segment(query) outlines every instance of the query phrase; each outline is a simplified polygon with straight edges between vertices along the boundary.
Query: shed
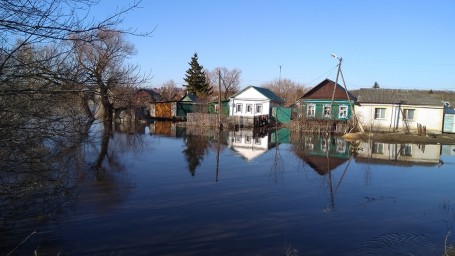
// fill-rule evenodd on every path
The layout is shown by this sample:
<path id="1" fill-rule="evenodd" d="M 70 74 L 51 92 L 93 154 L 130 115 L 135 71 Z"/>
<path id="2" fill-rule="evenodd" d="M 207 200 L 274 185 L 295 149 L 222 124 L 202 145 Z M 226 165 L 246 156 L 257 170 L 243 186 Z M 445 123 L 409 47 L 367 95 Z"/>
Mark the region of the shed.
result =
<path id="1" fill-rule="evenodd" d="M 443 132 L 446 133 L 455 133 L 455 109 L 449 108 L 450 107 L 445 107 L 444 110 Z"/>

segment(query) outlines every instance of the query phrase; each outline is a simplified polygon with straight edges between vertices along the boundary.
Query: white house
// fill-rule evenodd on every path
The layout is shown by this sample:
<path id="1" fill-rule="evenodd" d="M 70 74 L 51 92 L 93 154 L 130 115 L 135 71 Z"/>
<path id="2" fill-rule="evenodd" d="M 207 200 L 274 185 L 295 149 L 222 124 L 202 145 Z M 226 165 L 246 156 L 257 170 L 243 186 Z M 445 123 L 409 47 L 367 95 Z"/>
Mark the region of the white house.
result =
<path id="1" fill-rule="evenodd" d="M 255 116 L 256 117 L 260 116 L 264 118 L 268 121 L 271 116 L 272 108 L 276 106 L 282 106 L 283 100 L 271 91 L 265 88 L 253 86 L 249 86 L 244 89 L 236 94 L 230 97 L 229 108 L 229 116 L 238 117 L 242 123 L 247 123 L 252 124 Z"/>
<path id="2" fill-rule="evenodd" d="M 270 142 L 270 137 L 268 133 L 261 136 L 255 135 L 253 129 L 241 129 L 238 131 L 229 131 L 228 147 L 248 161 L 252 160 L 267 152 L 274 144 Z"/>
<path id="3" fill-rule="evenodd" d="M 362 150 L 359 150 L 357 154 L 357 159 L 359 162 L 382 163 L 400 163 L 404 165 L 423 164 L 427 164 L 434 165 L 440 163 L 441 145 L 432 144 L 422 145 L 412 144 L 408 143 L 402 144 L 393 144 L 378 142 L 361 142 L 359 146 Z"/>
<path id="4" fill-rule="evenodd" d="M 357 98 L 357 103 L 355 110 L 357 117 L 365 129 L 376 131 L 393 131 L 416 132 L 419 126 L 425 127 L 427 133 L 440 134 L 443 128 L 444 102 L 428 91 L 418 90 L 382 89 L 378 88 L 376 89 L 360 89 Z"/>

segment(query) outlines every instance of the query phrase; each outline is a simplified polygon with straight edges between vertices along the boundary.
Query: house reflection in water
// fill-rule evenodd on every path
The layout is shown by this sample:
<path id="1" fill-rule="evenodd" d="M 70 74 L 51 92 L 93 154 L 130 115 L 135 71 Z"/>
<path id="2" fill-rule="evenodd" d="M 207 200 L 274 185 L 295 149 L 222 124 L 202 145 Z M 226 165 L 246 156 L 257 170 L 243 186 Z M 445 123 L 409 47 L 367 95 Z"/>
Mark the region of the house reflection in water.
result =
<path id="1" fill-rule="evenodd" d="M 270 134 L 267 132 L 263 132 L 253 129 L 241 129 L 237 131 L 230 131 L 228 141 L 228 147 L 248 161 L 252 160 L 263 154 L 272 148 L 277 144 L 272 142 Z"/>
<path id="2" fill-rule="evenodd" d="M 446 156 L 455 156 L 455 145 L 443 145 L 442 144 L 441 155 Z"/>
<path id="3" fill-rule="evenodd" d="M 419 144 L 391 144 L 379 142 L 361 142 L 359 146 L 360 149 L 357 154 L 356 162 L 367 162 L 372 163 L 373 160 L 378 163 L 391 165 L 399 163 L 405 165 L 435 165 L 440 163 L 441 145 L 429 144 L 417 145 Z"/>
<path id="4" fill-rule="evenodd" d="M 343 138 L 339 137 L 308 136 L 304 138 L 304 143 L 295 144 L 294 149 L 294 153 L 304 161 L 320 175 L 325 175 L 338 167 L 348 160 L 350 156 L 349 151 L 349 145 Z"/>
<path id="5" fill-rule="evenodd" d="M 168 121 L 155 121 L 151 123 L 150 122 L 149 127 L 150 133 L 156 135 L 161 135 L 171 137 L 176 137 L 176 123 L 175 123 Z"/>
<path id="6" fill-rule="evenodd" d="M 342 182 L 343 178 L 348 170 L 351 159 L 349 147 L 351 146 L 342 137 L 323 136 L 309 136 L 304 138 L 303 143 L 294 144 L 293 152 L 300 158 L 326 181 L 329 197 L 330 195 L 330 207 L 329 209 L 335 207 L 335 195 Z M 344 168 L 340 166 L 345 165 Z M 340 170 L 337 173 L 336 170 Z"/>

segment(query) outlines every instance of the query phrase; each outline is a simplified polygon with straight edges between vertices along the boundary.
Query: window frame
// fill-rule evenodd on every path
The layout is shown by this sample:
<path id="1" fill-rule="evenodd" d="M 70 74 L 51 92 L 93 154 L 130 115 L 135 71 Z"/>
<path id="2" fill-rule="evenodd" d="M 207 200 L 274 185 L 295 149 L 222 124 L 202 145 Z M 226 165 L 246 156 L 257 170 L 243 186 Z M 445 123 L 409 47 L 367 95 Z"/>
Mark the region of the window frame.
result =
<path id="1" fill-rule="evenodd" d="M 415 116 L 415 109 L 403 109 L 403 120 L 409 121 L 413 121 Z M 409 118 L 409 113 L 412 113 L 412 118 Z"/>
<path id="2" fill-rule="evenodd" d="M 384 154 L 384 145 L 385 147 L 384 143 L 383 143 L 376 142 L 372 144 L 372 154 L 382 154 L 380 155 Z"/>
<path id="3" fill-rule="evenodd" d="M 248 113 L 252 114 L 253 112 L 253 104 L 246 104 L 246 112 L 244 113 Z"/>
<path id="4" fill-rule="evenodd" d="M 400 146 L 400 155 L 403 156 L 412 156 L 412 145 L 410 144 L 403 144 L 401 145 Z"/>
<path id="5" fill-rule="evenodd" d="M 385 119 L 386 113 L 385 115 L 386 109 L 387 108 L 377 107 L 379 108 L 374 108 L 374 119 L 377 120 L 385 120 L 386 118 Z M 379 116 L 378 118 L 378 114 L 379 112 Z"/>
<path id="6" fill-rule="evenodd" d="M 323 107 L 323 117 L 326 118 L 331 118 L 332 114 L 332 106 L 329 104 L 324 104 Z M 328 109 L 328 112 L 325 111 Z"/>
<path id="7" fill-rule="evenodd" d="M 254 111 L 255 109 L 255 114 L 262 114 L 263 112 L 263 104 L 255 104 L 255 108 Z"/>
<path id="8" fill-rule="evenodd" d="M 316 105 L 314 104 L 308 104 L 307 107 L 307 112 L 306 110 L 307 117 L 315 117 L 316 109 Z M 312 113 L 309 112 L 311 111 Z"/>
<path id="9" fill-rule="evenodd" d="M 340 105 L 339 108 L 339 112 L 338 116 L 340 119 L 343 118 L 348 118 L 348 106 L 346 105 Z M 344 108 L 346 109 L 342 111 L 342 108 Z M 343 112 L 343 116 L 342 114 Z"/>
<path id="10" fill-rule="evenodd" d="M 236 113 L 242 113 L 243 104 L 241 103 L 236 103 Z"/>

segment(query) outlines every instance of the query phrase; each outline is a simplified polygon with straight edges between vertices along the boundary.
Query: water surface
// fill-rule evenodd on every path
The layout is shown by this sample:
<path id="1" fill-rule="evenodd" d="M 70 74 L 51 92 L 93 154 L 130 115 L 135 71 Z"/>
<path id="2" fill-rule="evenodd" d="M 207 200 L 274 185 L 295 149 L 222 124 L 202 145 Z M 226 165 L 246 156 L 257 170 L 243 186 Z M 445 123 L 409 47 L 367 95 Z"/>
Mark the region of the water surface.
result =
<path id="1" fill-rule="evenodd" d="M 339 138 L 295 135 L 286 130 L 271 132 L 244 130 L 224 132 L 220 135 L 213 131 L 190 130 L 170 124 L 157 123 L 128 132 L 117 131 L 110 139 L 108 153 L 101 168 L 94 169 L 92 163 L 96 161 L 100 148 L 97 143 L 91 142 L 80 148 L 77 181 L 67 202 L 40 219 L 17 220 L 10 232 L 2 232 L 2 246 L 5 255 L 26 239 L 11 255 L 32 255 L 35 251 L 40 255 L 195 255 L 289 255 L 296 253 L 305 255 L 443 255 L 445 236 L 452 230 L 455 218 L 454 147 L 447 145 L 430 145 L 367 143 L 352 145 Z"/>

